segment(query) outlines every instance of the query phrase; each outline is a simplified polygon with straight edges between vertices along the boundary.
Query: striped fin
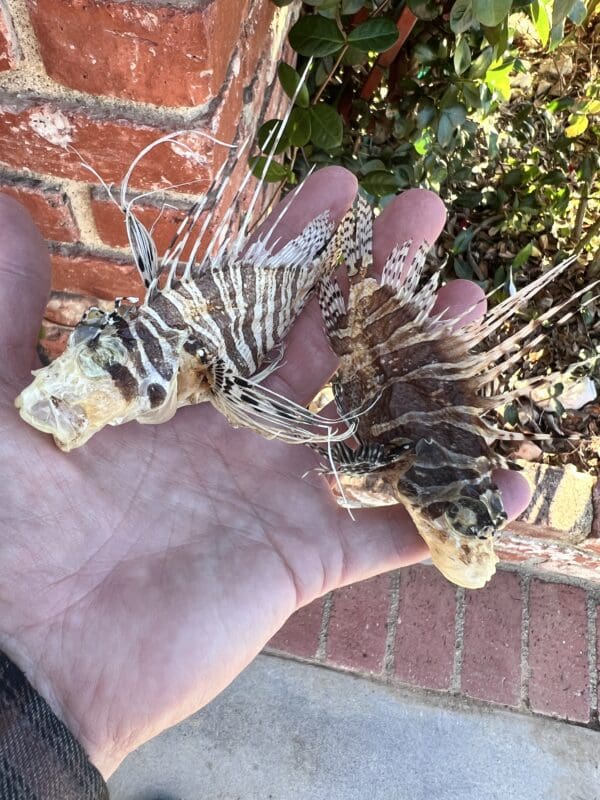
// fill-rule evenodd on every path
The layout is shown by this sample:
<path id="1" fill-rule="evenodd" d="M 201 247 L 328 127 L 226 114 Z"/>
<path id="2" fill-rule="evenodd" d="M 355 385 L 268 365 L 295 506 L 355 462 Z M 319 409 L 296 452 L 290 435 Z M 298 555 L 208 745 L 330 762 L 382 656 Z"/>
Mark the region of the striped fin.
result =
<path id="1" fill-rule="evenodd" d="M 318 300 L 324 324 L 328 333 L 333 332 L 337 327 L 340 320 L 346 313 L 345 302 L 339 286 L 335 278 L 326 278 L 319 282 L 317 290 Z"/>
<path id="2" fill-rule="evenodd" d="M 158 277 L 159 267 L 157 248 L 151 235 L 144 225 L 139 221 L 128 204 L 125 210 L 125 217 L 126 231 L 134 259 L 144 285 L 148 289 L 153 282 Z"/>
<path id="3" fill-rule="evenodd" d="M 354 207 L 343 220 L 339 228 L 342 252 L 349 276 L 363 278 L 367 276 L 371 269 L 373 261 L 372 250 L 372 234 L 374 214 L 373 209 L 364 196 L 358 194 Z"/>
<path id="4" fill-rule="evenodd" d="M 310 444 L 342 441 L 352 435 L 353 429 L 345 429 L 340 433 L 334 431 L 335 427 L 341 420 L 328 419 L 313 413 L 296 403 L 250 379 L 237 375 L 221 361 L 217 361 L 212 367 L 212 389 L 215 399 L 215 404 L 230 422 L 248 427 L 269 438 L 275 438 L 291 443 L 301 443 Z"/>

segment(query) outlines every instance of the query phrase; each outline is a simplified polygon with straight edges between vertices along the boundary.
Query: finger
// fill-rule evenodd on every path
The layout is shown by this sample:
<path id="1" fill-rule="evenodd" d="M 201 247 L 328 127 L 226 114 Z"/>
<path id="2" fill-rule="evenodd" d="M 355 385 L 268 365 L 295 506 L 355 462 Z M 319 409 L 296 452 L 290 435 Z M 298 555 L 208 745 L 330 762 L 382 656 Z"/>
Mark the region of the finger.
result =
<path id="1" fill-rule="evenodd" d="M 355 522 L 346 514 L 341 519 L 340 534 L 344 543 L 344 572 L 339 585 L 357 582 L 384 572 L 405 567 L 428 558 L 429 552 L 424 540 L 420 537 L 410 515 L 403 506 L 354 510 Z M 526 479 L 516 471 L 499 469 L 493 471 L 493 481 L 501 492 L 504 506 L 509 521 L 513 520 L 523 512 L 531 500 L 531 489 Z"/>
<path id="2" fill-rule="evenodd" d="M 269 385 L 300 403 L 309 402 L 336 367 L 336 358 L 330 349 L 323 331 L 320 311 L 315 300 L 311 300 L 292 328 L 286 340 L 286 350 L 285 363 Z M 354 175 L 341 167 L 334 166 L 325 168 L 308 177 L 297 194 L 282 201 L 258 231 L 263 234 L 280 215 L 283 208 L 289 208 L 276 226 L 273 239 L 280 237 L 279 247 L 301 233 L 316 216 L 328 209 L 334 223 L 338 224 L 352 205 L 357 191 L 357 182 Z"/>
<path id="3" fill-rule="evenodd" d="M 427 190 L 419 189 L 412 189 L 395 198 L 374 222 L 374 264 L 376 272 L 381 272 L 388 258 L 396 244 L 411 240 L 411 245 L 405 265 L 405 271 L 409 268 L 412 258 L 422 244 L 433 245 L 443 229 L 446 219 L 446 212 L 444 204 L 436 194 Z M 438 293 L 432 312 L 433 316 L 444 311 L 443 319 L 457 318 L 462 326 L 483 316 L 487 307 L 483 290 L 474 282 L 462 279 L 457 279 L 443 286 Z"/>
<path id="4" fill-rule="evenodd" d="M 381 272 L 394 247 L 409 240 L 412 242 L 405 265 L 407 269 L 414 255 L 422 244 L 426 243 L 430 246 L 434 244 L 443 229 L 446 218 L 446 211 L 442 200 L 433 192 L 422 189 L 410 189 L 392 200 L 374 222 L 373 238 L 374 236 L 373 255 L 375 271 Z"/>
<path id="5" fill-rule="evenodd" d="M 444 285 L 438 292 L 432 311 L 432 315 L 441 314 L 443 319 L 457 319 L 457 328 L 481 319 L 487 311 L 487 303 L 485 294 L 479 285 L 469 280 L 463 279 L 456 279 Z"/>
<path id="6" fill-rule="evenodd" d="M 273 252 L 277 252 L 287 243 L 302 233 L 309 223 L 325 211 L 329 211 L 332 221 L 337 225 L 352 205 L 358 188 L 357 180 L 352 173 L 342 167 L 333 166 L 322 169 L 309 176 L 297 189 L 290 193 L 280 202 L 252 236 L 250 243 L 269 232 L 269 241 L 274 243 Z"/>
<path id="7" fill-rule="evenodd" d="M 444 205 L 438 196 L 426 190 L 409 190 L 393 200 L 375 221 L 373 233 L 374 241 L 373 253 L 375 272 L 381 271 L 394 246 L 409 239 L 413 241 L 409 254 L 409 260 L 423 242 L 433 243 L 443 228 L 446 216 Z M 313 300 L 292 330 L 288 339 L 287 354 L 288 368 L 280 370 L 278 378 L 285 381 L 288 394 L 302 404 L 307 402 L 313 397 L 335 368 L 337 362 L 326 342 L 326 338 L 322 332 L 322 322 L 317 303 Z M 298 369 L 297 364 L 302 364 L 302 370 Z M 326 171 L 322 170 L 316 177 Z"/>
<path id="8" fill-rule="evenodd" d="M 518 472 L 513 470 L 497 469 L 492 472 L 492 480 L 501 493 L 505 511 L 509 521 L 516 519 L 528 506 L 532 497 L 532 490 L 527 480 Z"/>
<path id="9" fill-rule="evenodd" d="M 28 374 L 34 362 L 35 346 L 45 305 L 48 297 L 50 282 L 50 270 L 49 255 L 45 242 L 29 214 L 21 205 L 6 195 L 0 195 L 0 229 L 2 238 L 0 242 L 0 350 L 2 354 L 0 369 L 5 380 L 19 380 Z"/>

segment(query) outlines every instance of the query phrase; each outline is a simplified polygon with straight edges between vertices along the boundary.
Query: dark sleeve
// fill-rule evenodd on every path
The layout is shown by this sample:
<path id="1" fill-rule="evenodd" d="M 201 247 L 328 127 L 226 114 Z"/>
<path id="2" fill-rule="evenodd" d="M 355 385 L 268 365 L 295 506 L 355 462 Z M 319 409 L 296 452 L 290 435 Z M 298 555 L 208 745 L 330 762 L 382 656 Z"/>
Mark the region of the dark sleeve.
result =
<path id="1" fill-rule="evenodd" d="M 38 695 L 25 676 L 5 655 L 0 653 L 0 800 L 108 800 L 108 789 L 98 770 L 90 763 L 83 749 L 66 727 L 55 715 L 43 698 Z"/>

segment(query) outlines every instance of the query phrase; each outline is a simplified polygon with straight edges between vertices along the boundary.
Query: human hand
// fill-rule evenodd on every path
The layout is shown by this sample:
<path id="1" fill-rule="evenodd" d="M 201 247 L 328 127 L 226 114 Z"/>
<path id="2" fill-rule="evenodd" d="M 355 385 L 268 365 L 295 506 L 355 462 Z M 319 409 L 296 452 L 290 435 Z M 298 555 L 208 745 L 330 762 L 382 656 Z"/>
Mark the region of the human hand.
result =
<path id="1" fill-rule="evenodd" d="M 234 430 L 208 405 L 180 410 L 171 422 L 155 427 L 132 424 L 102 431 L 80 450 L 65 455 L 49 438 L 21 423 L 12 401 L 28 381 L 31 358 L 48 289 L 49 267 L 44 243 L 25 211 L 7 197 L 0 197 L 0 230 L 4 231 L 0 254 L 0 461 L 4 466 L 0 510 L 0 647 L 17 663 L 75 735 L 106 778 L 135 747 L 210 701 L 249 663 L 290 614 L 328 590 L 424 559 L 428 554 L 406 511 L 399 506 L 355 512 L 356 523 L 333 501 L 321 476 L 300 477 L 316 465 L 310 449 L 262 440 L 245 430 Z M 336 365 L 321 332 L 320 315 L 314 302 L 297 322 L 288 339 L 286 362 L 268 384 L 300 403 L 308 403 Z M 376 221 L 375 259 L 380 266 L 396 241 L 434 241 L 445 222 L 442 203 L 430 193 L 414 190 L 396 199 Z M 357 186 L 351 174 L 337 169 L 315 174 L 282 222 L 281 237 L 288 240 L 326 207 L 338 221 L 352 201 Z M 457 317 L 482 296 L 475 284 L 458 281 L 441 290 L 438 305 Z M 497 475 L 509 516 L 516 516 L 528 501 L 528 488 L 516 472 Z"/>

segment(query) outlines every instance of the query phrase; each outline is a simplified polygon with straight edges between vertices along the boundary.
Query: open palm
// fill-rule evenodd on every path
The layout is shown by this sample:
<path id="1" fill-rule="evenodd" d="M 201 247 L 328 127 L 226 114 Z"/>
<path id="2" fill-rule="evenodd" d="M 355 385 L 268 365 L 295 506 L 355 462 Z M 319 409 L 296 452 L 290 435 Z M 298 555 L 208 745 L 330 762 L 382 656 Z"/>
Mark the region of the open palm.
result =
<path id="1" fill-rule="evenodd" d="M 34 343 L 46 297 L 49 269 L 44 243 L 25 211 L 8 198 L 0 197 L 0 383 L 0 464 L 0 647 L 17 662 L 75 734 L 106 777 L 133 748 L 211 700 L 245 667 L 293 611 L 329 590 L 424 558 L 428 553 L 404 509 L 399 507 L 355 512 L 356 522 L 333 502 L 323 479 L 313 472 L 316 457 L 307 449 L 264 440 L 244 430 L 235 430 L 209 406 L 181 409 L 171 422 L 158 426 L 129 425 L 104 430 L 80 450 L 64 455 L 51 440 L 20 421 L 12 401 L 28 380 Z M 310 400 L 335 366 L 322 334 L 317 309 L 309 307 L 290 335 L 285 362 L 270 384 L 303 404 Z M 395 200 L 376 222 L 376 259 L 380 267 L 396 241 L 435 241 L 445 217 L 437 197 L 416 189 Z M 282 238 L 291 238 L 311 218 L 328 207 L 337 220 L 351 204 L 356 185 L 350 173 L 337 169 L 318 172 L 286 218 Z M 480 298 L 479 289 L 465 281 L 446 287 L 437 305 L 455 316 Z M 518 474 L 500 474 L 508 513 L 516 516 L 528 500 L 527 488 Z"/>

